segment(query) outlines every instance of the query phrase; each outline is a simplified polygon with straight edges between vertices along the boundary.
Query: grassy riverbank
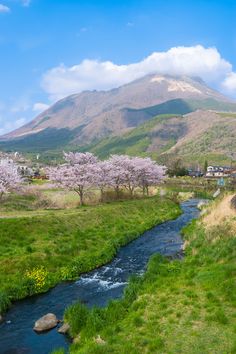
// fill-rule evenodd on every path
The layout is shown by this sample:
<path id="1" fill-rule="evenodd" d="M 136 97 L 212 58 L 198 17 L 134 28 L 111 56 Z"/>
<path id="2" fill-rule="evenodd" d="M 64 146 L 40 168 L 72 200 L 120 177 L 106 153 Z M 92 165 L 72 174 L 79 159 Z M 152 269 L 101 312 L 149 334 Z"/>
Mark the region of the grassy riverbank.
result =
<path id="1" fill-rule="evenodd" d="M 236 214 L 228 206 L 229 214 L 225 213 L 221 219 L 217 216 L 225 203 L 225 199 L 218 204 L 213 204 L 207 216 L 185 228 L 184 235 L 187 247 L 185 260 L 170 262 L 156 254 L 149 263 L 148 270 L 143 278 L 131 281 L 122 300 L 114 301 L 105 309 L 94 309 L 90 311 L 80 305 L 75 305 L 66 311 L 65 318 L 71 325 L 71 333 L 76 338 L 77 344 L 73 344 L 70 352 L 74 354 L 97 353 L 102 354 L 113 353 L 126 354 L 157 353 L 232 354 L 236 352 Z"/>
<path id="2" fill-rule="evenodd" d="M 59 282 L 76 278 L 80 273 L 88 271 L 111 260 L 119 247 L 127 243 L 148 229 L 161 222 L 177 217 L 180 212 L 180 208 L 170 200 L 154 197 L 140 200 L 126 201 L 74 209 L 50 211 L 48 210 L 27 212 L 27 216 L 16 212 L 14 216 L 12 212 L 0 220 L 0 314 L 8 307 L 11 301 L 45 291 Z"/>

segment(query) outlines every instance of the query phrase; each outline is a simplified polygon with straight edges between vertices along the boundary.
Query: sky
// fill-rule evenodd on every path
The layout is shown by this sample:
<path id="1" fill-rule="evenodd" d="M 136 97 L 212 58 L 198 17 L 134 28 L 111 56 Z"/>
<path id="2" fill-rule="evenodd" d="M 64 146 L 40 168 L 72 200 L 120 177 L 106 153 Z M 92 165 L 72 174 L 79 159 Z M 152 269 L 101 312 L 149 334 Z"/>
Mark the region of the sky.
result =
<path id="1" fill-rule="evenodd" d="M 101 0 L 0 0 L 0 135 L 10 131 L 28 122 L 54 102 L 68 95 L 86 90 L 105 90 L 116 87 L 152 72 L 164 74 L 199 76 L 210 86 L 236 99 L 236 0 L 228 0 Z"/>

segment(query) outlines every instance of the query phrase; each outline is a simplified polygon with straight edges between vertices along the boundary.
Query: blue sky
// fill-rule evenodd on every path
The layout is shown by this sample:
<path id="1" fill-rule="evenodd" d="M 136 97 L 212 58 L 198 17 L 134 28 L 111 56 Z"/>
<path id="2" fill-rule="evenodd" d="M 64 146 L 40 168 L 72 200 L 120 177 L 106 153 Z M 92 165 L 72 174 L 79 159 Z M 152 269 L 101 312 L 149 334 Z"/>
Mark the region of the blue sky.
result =
<path id="1" fill-rule="evenodd" d="M 7 132 L 35 117 L 47 105 L 68 94 L 88 89 L 108 89 L 129 81 L 156 69 L 161 73 L 187 74 L 199 75 L 210 85 L 236 98 L 236 28 L 234 24 L 236 16 L 236 1 L 228 0 L 215 1 L 133 0 L 106 0 L 102 1 L 88 0 L 81 1 L 61 0 L 0 0 L 0 134 Z M 181 61 L 182 65 L 175 63 Z"/>

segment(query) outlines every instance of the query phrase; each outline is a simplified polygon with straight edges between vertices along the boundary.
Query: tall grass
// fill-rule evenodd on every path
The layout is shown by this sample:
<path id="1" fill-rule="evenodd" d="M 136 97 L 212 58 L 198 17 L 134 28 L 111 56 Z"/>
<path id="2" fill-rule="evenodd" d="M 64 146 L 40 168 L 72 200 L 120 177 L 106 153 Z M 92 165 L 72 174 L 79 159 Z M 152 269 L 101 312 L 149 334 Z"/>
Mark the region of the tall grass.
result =
<path id="1" fill-rule="evenodd" d="M 81 273 L 91 270 L 111 260 L 119 248 L 137 237 L 146 230 L 161 222 L 179 216 L 180 208 L 170 200 L 155 197 L 146 199 L 111 203 L 71 210 L 45 211 L 38 215 L 34 213 L 30 216 L 20 217 L 20 213 L 17 217 L 0 219 L 0 292 L 2 300 L 0 302 L 0 312 L 4 311 L 11 301 L 25 297 L 29 295 L 46 291 L 59 282 L 77 278 Z"/>
<path id="2" fill-rule="evenodd" d="M 236 343 L 235 339 L 236 327 L 236 243 L 235 232 L 236 216 L 216 227 L 206 228 L 202 220 L 193 222 L 183 230 L 183 236 L 189 243 L 184 260 L 171 262 L 158 255 L 153 256 L 149 262 L 147 271 L 143 277 L 132 280 L 126 289 L 124 299 L 113 301 L 104 309 L 94 309 L 87 314 L 82 326 L 76 334 L 80 333 L 80 342 L 71 345 L 71 354 L 90 353 L 158 353 L 210 354 L 236 353 Z M 73 326 L 75 312 L 65 319 Z M 104 341 L 103 345 L 97 343 L 94 339 L 99 334 Z M 68 308 L 67 313 L 71 313 Z"/>

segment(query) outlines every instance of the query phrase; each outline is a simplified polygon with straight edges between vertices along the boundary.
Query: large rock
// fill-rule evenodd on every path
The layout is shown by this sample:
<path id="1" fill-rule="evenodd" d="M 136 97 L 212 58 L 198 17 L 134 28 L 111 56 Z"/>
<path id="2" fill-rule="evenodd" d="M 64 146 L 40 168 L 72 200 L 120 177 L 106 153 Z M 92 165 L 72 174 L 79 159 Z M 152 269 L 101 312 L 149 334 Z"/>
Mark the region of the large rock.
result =
<path id="1" fill-rule="evenodd" d="M 47 314 L 36 321 L 33 329 L 37 332 L 41 332 L 49 330 L 57 326 L 57 325 L 59 321 L 55 315 L 51 313 L 49 313 Z"/>
<path id="2" fill-rule="evenodd" d="M 61 334 L 65 334 L 69 331 L 70 327 L 68 323 L 64 323 L 58 330 L 59 333 Z"/>

